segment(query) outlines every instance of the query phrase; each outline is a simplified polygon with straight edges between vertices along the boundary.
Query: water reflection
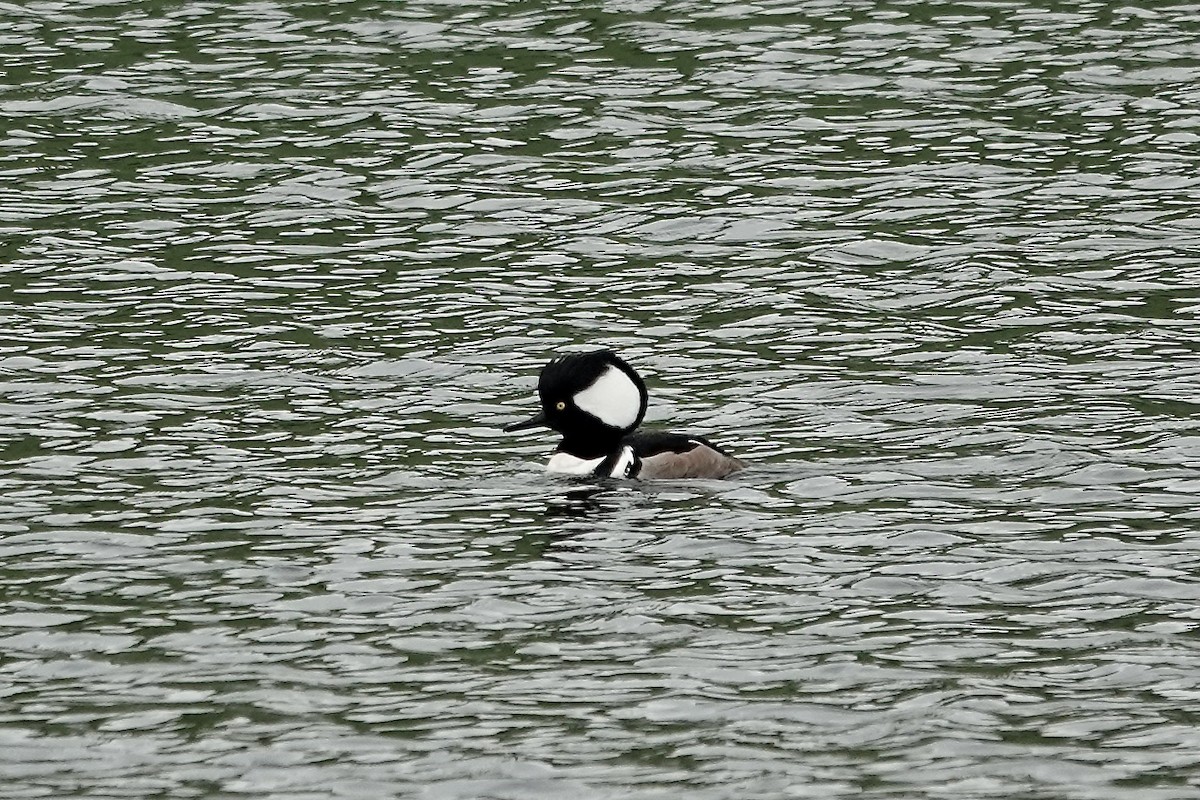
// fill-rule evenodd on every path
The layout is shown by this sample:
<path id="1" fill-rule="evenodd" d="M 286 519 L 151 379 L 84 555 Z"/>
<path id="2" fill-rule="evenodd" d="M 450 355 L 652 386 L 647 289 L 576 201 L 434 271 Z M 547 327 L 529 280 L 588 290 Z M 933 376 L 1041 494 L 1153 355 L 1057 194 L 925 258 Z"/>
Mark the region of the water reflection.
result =
<path id="1" fill-rule="evenodd" d="M 552 498 L 546 502 L 545 516 L 549 521 L 558 518 L 585 518 L 601 511 L 605 495 L 611 495 L 622 490 L 620 488 L 605 482 L 598 485 L 584 486 L 568 490 L 560 497 Z"/>

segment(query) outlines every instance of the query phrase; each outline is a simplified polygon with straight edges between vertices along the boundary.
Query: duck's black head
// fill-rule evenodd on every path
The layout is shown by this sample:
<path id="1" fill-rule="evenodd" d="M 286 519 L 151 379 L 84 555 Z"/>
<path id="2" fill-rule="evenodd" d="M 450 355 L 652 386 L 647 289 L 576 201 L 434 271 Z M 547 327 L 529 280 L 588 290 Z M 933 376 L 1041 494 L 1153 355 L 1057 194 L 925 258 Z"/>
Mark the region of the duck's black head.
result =
<path id="1" fill-rule="evenodd" d="M 542 426 L 555 430 L 564 436 L 559 449 L 581 457 L 592 457 L 609 454 L 622 437 L 636 429 L 646 413 L 648 395 L 644 382 L 628 364 L 609 350 L 570 354 L 554 359 L 543 368 L 537 388 L 543 410 L 531 419 L 505 427 L 506 432 Z"/>

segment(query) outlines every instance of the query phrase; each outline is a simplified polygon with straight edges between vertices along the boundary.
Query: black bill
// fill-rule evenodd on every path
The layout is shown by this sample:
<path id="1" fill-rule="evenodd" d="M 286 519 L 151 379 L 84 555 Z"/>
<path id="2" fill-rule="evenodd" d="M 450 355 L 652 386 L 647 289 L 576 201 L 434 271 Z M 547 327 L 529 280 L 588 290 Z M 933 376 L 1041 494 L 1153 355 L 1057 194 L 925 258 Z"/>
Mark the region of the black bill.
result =
<path id="1" fill-rule="evenodd" d="M 503 427 L 504 432 L 514 432 L 539 427 L 544 427 L 546 423 L 546 418 L 544 412 L 540 412 L 530 419 Z"/>

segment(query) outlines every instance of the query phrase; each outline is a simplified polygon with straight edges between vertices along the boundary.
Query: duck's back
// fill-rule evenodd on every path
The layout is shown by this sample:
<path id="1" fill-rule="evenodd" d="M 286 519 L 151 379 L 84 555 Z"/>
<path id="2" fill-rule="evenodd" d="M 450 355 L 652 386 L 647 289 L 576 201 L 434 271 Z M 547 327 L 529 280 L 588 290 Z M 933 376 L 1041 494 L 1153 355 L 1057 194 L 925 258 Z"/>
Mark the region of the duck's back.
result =
<path id="1" fill-rule="evenodd" d="M 622 444 L 632 449 L 636 457 L 637 471 L 630 475 L 645 479 L 694 478 L 723 478 L 743 468 L 743 463 L 703 437 L 665 432 L 641 432 L 631 434 L 624 439 Z"/>

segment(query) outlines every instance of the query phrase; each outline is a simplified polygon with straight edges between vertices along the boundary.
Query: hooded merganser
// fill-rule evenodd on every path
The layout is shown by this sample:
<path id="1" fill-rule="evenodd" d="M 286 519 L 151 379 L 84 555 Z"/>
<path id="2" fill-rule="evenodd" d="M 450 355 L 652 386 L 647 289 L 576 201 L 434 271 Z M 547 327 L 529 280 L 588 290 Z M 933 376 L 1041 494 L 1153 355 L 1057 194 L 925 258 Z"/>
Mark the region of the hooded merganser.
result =
<path id="1" fill-rule="evenodd" d="M 563 435 L 547 466 L 547 471 L 578 475 L 654 478 L 722 478 L 744 467 L 743 463 L 702 437 L 664 432 L 634 433 L 646 413 L 648 396 L 643 380 L 627 363 L 609 350 L 565 355 L 549 362 L 541 372 L 537 389 L 543 410 L 529 420 L 507 426 L 504 430 L 510 432 L 545 426 Z"/>

